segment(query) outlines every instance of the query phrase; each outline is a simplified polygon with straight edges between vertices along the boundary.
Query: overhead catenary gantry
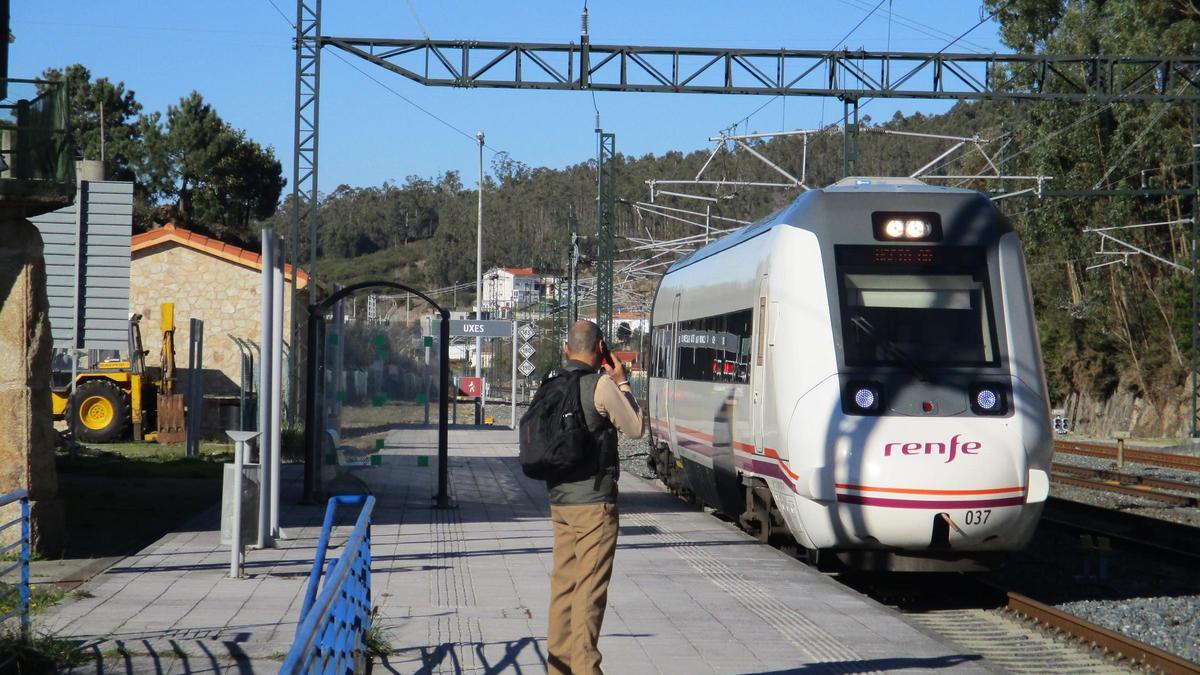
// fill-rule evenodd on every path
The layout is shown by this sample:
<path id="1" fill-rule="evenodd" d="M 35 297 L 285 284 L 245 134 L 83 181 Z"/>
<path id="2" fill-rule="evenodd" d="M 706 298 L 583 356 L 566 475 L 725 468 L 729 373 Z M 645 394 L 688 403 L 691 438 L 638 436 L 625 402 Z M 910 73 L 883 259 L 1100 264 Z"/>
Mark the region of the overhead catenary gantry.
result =
<path id="1" fill-rule="evenodd" d="M 584 91 L 685 93 L 835 97 L 847 106 L 845 161 L 849 170 L 857 154 L 853 144 L 859 101 L 869 98 L 1060 101 L 1087 103 L 1187 103 L 1193 106 L 1193 146 L 1200 95 L 1200 55 L 1054 55 L 826 50 L 746 49 L 592 44 L 585 31 L 579 42 L 555 43 L 329 36 L 321 35 L 321 0 L 297 0 L 296 47 L 296 140 L 293 165 L 309 162 L 307 170 L 295 172 L 292 203 L 299 208 L 301 195 L 311 195 L 310 208 L 316 208 L 320 50 L 329 46 L 427 86 Z M 1184 191 L 1105 187 L 1082 191 L 1059 191 L 1062 196 L 1149 196 L 1153 194 L 1196 194 L 1196 184 Z M 310 233 L 310 273 L 316 257 L 316 231 Z M 1193 216 L 1193 270 L 1196 266 L 1196 220 Z M 1193 399 L 1200 387 L 1193 362 Z M 295 241 L 288 248 L 295 253 L 300 248 Z"/>

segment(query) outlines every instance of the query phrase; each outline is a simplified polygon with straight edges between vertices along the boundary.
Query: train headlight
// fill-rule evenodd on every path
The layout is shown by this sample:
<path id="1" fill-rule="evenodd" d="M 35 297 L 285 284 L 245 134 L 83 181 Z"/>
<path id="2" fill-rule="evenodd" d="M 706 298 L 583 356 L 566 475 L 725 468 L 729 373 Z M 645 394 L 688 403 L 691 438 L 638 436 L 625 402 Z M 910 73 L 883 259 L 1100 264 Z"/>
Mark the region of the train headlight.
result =
<path id="1" fill-rule="evenodd" d="M 904 224 L 904 234 L 907 239 L 925 239 L 931 232 L 932 228 L 929 222 L 924 220 L 910 219 Z"/>
<path id="2" fill-rule="evenodd" d="M 871 215 L 874 240 L 900 243 L 917 242 L 936 242 L 942 240 L 942 227 L 941 216 L 936 212 L 875 211 Z"/>
<path id="3" fill-rule="evenodd" d="M 844 390 L 843 403 L 845 412 L 849 414 L 859 414 L 876 415 L 882 412 L 882 398 L 879 385 L 875 383 L 858 381 L 849 383 Z"/>
<path id="4" fill-rule="evenodd" d="M 971 409 L 977 414 L 984 415 L 1002 415 L 1008 412 L 1008 401 L 1007 388 L 996 384 L 975 384 L 970 387 L 969 392 Z"/>
<path id="5" fill-rule="evenodd" d="M 856 405 L 863 409 L 870 409 L 874 407 L 877 397 L 875 392 L 871 388 L 863 387 L 856 390 L 854 397 Z"/>

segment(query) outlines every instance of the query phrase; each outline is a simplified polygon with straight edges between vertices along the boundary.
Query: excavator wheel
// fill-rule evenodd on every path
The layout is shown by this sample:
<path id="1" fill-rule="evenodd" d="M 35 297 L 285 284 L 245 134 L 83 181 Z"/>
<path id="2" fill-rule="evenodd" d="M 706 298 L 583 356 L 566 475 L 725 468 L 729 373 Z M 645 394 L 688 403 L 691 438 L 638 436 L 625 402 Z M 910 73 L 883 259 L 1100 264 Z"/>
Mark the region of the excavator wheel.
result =
<path id="1" fill-rule="evenodd" d="M 90 379 L 78 384 L 69 404 L 71 426 L 77 441 L 102 443 L 117 440 L 122 437 L 126 430 L 130 419 L 130 404 L 125 394 L 115 383 L 102 379 Z"/>

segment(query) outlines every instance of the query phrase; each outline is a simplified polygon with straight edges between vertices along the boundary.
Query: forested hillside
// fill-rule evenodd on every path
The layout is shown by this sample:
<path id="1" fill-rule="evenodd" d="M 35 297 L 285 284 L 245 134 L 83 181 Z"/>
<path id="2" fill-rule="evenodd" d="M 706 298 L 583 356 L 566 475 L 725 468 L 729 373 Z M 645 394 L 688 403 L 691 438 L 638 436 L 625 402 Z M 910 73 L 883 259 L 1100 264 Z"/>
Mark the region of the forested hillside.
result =
<path id="1" fill-rule="evenodd" d="M 1176 197 L 1038 197 L 1032 194 L 998 201 L 1020 233 L 1029 262 L 1053 404 L 1071 403 L 1071 415 L 1099 433 L 1122 427 L 1149 434 L 1181 434 L 1188 428 L 1191 276 L 1144 255 L 1132 255 L 1123 263 L 1087 269 L 1115 257 L 1096 255 L 1101 242 L 1084 228 L 1174 221 L 1190 217 L 1192 204 Z M 1009 175 L 1045 175 L 1045 188 L 1058 190 L 1130 187 L 1186 187 L 1192 179 L 1190 140 L 1191 107 L 1179 104 L 1009 103 L 960 103 L 945 115 L 889 116 L 887 100 L 865 106 L 857 173 L 864 175 L 908 175 L 950 148 L 950 141 L 879 134 L 885 129 L 986 138 L 993 161 Z M 319 209 L 321 254 L 334 278 L 343 282 L 384 275 L 431 287 L 474 278 L 475 191 L 465 189 L 456 171 L 431 178 L 409 177 L 404 184 L 361 187 L 342 186 L 324 197 Z M 1190 1 L 1169 0 L 985 0 L 1001 22 L 1004 39 L 1014 51 L 1054 53 L 1188 54 L 1200 36 L 1200 17 Z M 494 158 L 485 191 L 485 265 L 531 266 L 550 271 L 564 268 L 569 215 L 575 213 L 582 234 L 595 231 L 595 160 L 560 169 L 532 168 L 502 154 Z M 754 143 L 754 148 L 797 177 L 806 163 L 806 185 L 819 188 L 842 176 L 842 137 L 839 129 L 809 137 L 807 162 L 799 136 Z M 699 143 L 693 151 L 641 157 L 617 156 L 617 197 L 629 201 L 648 200 L 647 179 L 693 178 L 712 151 Z M 1122 230 L 1125 241 L 1190 269 L 1191 227 L 1189 223 Z M 795 198 L 797 191 L 757 188 L 706 192 L 723 198 L 713 206 L 713 215 L 752 220 Z M 776 182 L 780 176 L 754 157 L 731 147 L 715 156 L 705 177 Z M 625 204 L 617 206 L 618 234 L 665 239 L 697 231 L 691 225 L 643 216 Z M 935 174 L 966 174 L 991 170 L 986 161 L 969 147 L 937 165 Z M 1033 188 L 1034 182 L 975 181 L 964 184 L 982 190 Z M 270 224 L 286 228 L 291 218 L 286 203 Z M 661 203 L 695 209 L 698 202 L 665 199 Z M 620 237 L 617 249 L 630 248 Z"/>

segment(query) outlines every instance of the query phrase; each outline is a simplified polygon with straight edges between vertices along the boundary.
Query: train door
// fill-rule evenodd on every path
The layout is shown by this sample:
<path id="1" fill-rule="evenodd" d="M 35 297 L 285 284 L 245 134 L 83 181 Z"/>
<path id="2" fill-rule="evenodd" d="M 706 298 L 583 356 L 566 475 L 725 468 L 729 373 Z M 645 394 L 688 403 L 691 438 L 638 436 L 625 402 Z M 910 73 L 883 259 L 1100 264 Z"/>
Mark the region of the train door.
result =
<path id="1" fill-rule="evenodd" d="M 667 418 L 668 438 L 673 452 L 677 452 L 678 446 L 676 431 L 675 406 L 675 398 L 677 367 L 678 324 L 680 301 L 680 294 L 677 293 L 674 297 L 671 311 L 669 337 L 667 345 L 667 385 L 665 410 Z"/>
<path id="2" fill-rule="evenodd" d="M 751 414 L 755 453 L 762 455 L 765 449 L 764 442 L 765 376 L 767 363 L 769 302 L 767 297 L 768 275 L 763 275 L 760 280 L 755 309 L 754 353 L 751 369 Z"/>

